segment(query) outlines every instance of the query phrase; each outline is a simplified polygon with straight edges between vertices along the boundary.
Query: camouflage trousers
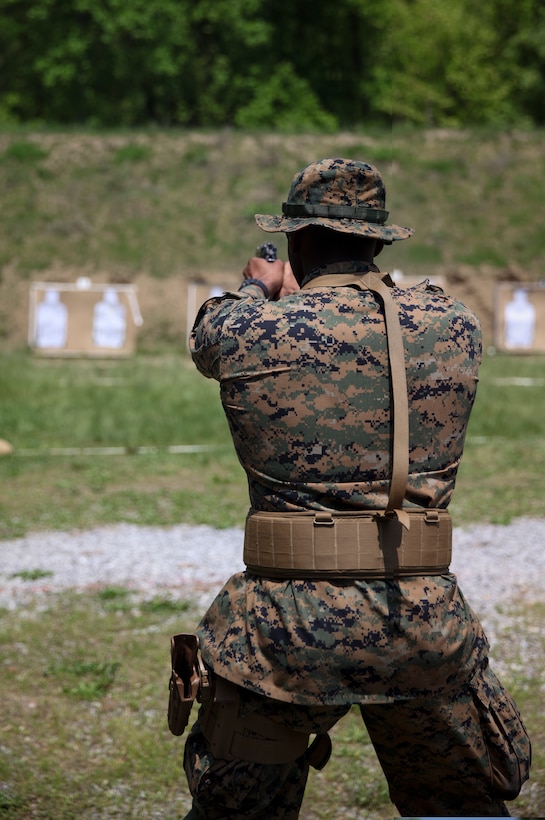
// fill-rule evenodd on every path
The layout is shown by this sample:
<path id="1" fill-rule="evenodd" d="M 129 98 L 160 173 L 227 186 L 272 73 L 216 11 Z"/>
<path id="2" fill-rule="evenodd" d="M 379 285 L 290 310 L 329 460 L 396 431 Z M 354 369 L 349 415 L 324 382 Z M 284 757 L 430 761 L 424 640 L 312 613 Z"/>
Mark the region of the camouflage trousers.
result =
<path id="1" fill-rule="evenodd" d="M 516 706 L 490 668 L 486 666 L 476 673 L 471 681 L 441 700 L 428 699 L 360 706 L 362 717 L 389 785 L 391 799 L 402 816 L 509 816 L 504 801 L 516 798 L 529 773 L 531 752 L 530 743 Z M 193 800 L 193 807 L 185 820 L 243 820 L 290 820 L 298 818 L 309 771 L 306 754 L 289 763 L 265 764 L 236 760 L 213 759 L 197 719 L 186 742 L 184 766 Z M 351 707 L 302 706 L 274 701 L 241 689 L 241 711 L 264 715 L 293 729 L 311 734 L 328 731 Z"/>

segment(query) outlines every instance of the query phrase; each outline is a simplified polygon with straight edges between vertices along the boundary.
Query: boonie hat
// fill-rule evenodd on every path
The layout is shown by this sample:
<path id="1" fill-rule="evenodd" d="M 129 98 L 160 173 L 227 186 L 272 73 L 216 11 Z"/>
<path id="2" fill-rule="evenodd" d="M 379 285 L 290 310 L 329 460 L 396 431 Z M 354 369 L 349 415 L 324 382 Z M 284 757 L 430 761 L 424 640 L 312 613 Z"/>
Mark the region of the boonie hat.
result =
<path id="1" fill-rule="evenodd" d="M 364 162 L 339 158 L 319 160 L 307 166 L 294 176 L 287 200 L 282 206 L 282 215 L 254 215 L 258 226 L 267 232 L 279 232 L 290 233 L 312 225 L 322 226 L 336 231 L 379 239 L 390 245 L 394 241 L 410 238 L 414 232 L 411 228 L 385 224 L 389 214 L 385 209 L 386 192 L 383 180 L 378 170 L 373 166 Z"/>

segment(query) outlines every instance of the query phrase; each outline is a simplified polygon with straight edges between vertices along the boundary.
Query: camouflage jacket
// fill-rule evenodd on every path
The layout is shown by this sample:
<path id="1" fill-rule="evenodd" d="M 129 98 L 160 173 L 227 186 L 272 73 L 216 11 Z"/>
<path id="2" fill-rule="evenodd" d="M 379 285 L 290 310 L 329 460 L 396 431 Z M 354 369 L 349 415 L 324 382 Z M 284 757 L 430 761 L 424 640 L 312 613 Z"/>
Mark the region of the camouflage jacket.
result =
<path id="1" fill-rule="evenodd" d="M 391 437 L 390 388 L 384 318 L 378 297 L 345 284 L 371 268 L 366 263 L 323 267 L 301 292 L 268 302 L 257 285 L 207 301 L 200 311 L 190 338 L 192 356 L 200 372 L 219 381 L 221 397 L 238 457 L 247 474 L 252 508 L 267 511 L 320 509 L 343 510 L 385 508 L 390 480 Z M 239 573 L 228 581 L 202 620 L 200 630 L 205 660 L 220 674 L 234 682 L 277 699 L 298 703 L 380 702 L 430 695 L 468 678 L 487 647 L 481 627 L 459 591 L 453 575 L 370 582 L 273 581 Z M 392 288 L 403 331 L 409 400 L 410 466 L 405 505 L 415 507 L 446 507 L 452 495 L 476 388 L 482 338 L 477 319 L 465 306 L 425 283 L 412 289 Z M 320 275 L 337 273 L 339 286 L 320 286 Z"/>

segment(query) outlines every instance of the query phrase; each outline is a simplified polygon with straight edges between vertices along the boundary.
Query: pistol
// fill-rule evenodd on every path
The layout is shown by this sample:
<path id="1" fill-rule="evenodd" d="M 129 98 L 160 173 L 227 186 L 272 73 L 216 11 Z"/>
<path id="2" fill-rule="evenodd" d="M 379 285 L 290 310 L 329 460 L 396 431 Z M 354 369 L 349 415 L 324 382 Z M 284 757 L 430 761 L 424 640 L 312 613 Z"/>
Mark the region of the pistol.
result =
<path id="1" fill-rule="evenodd" d="M 257 247 L 256 252 L 256 256 L 265 259 L 269 262 L 273 262 L 277 260 L 277 249 L 274 244 L 269 242 Z"/>

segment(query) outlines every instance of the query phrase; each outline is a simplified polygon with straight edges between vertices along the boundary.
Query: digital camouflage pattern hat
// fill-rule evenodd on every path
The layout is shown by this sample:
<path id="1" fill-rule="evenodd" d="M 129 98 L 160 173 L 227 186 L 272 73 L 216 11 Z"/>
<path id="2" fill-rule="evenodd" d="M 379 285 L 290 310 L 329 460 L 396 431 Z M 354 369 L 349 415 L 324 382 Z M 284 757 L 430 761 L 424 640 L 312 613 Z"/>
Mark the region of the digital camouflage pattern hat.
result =
<path id="1" fill-rule="evenodd" d="M 255 215 L 256 222 L 264 231 L 290 233 L 312 225 L 322 226 L 336 231 L 379 239 L 390 245 L 394 241 L 409 238 L 415 232 L 410 228 L 384 224 L 389 214 L 385 209 L 386 192 L 382 177 L 376 167 L 364 162 L 338 158 L 315 161 L 297 173 L 293 179 L 287 201 L 282 204 L 282 215 Z"/>

